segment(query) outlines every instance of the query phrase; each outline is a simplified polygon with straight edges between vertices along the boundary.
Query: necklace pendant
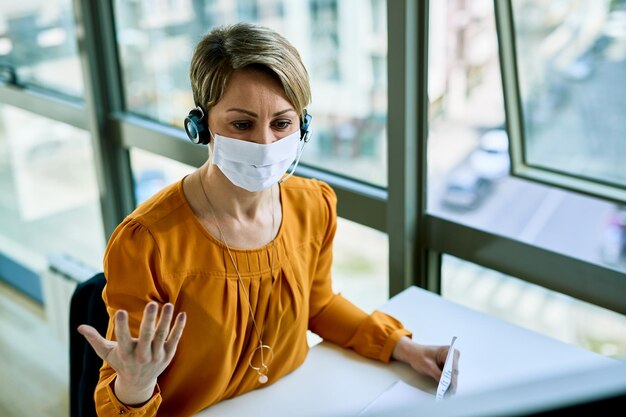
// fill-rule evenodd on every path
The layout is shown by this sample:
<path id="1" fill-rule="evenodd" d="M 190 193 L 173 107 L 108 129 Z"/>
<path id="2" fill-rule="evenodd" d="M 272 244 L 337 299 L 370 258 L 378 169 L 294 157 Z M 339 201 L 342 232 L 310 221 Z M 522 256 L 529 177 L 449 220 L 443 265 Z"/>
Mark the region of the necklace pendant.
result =
<path id="1" fill-rule="evenodd" d="M 268 382 L 268 378 L 267 375 L 263 374 L 260 374 L 258 379 L 259 383 L 264 384 Z"/>

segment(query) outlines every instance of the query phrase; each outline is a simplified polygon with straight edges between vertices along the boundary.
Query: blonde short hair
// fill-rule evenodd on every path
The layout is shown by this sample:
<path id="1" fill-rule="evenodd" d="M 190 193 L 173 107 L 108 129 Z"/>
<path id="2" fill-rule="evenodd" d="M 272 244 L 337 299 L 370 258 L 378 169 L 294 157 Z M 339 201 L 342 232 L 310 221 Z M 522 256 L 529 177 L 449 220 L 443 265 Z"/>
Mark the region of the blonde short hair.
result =
<path id="1" fill-rule="evenodd" d="M 298 52 L 283 36 L 268 28 L 247 23 L 239 23 L 228 26 L 220 26 L 208 32 L 197 45 L 192 58 L 190 69 L 190 78 L 194 102 L 208 111 L 220 100 L 224 93 L 230 77 L 235 70 L 250 67 L 272 72 L 279 79 L 289 100 L 300 116 L 311 101 L 309 77 Z"/>

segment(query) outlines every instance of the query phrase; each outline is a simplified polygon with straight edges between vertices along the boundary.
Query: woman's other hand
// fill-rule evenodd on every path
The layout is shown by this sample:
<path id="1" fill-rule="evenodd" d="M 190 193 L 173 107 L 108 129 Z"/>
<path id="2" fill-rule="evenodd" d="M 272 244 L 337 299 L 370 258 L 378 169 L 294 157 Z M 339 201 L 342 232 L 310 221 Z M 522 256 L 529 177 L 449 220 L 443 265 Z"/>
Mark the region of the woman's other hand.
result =
<path id="1" fill-rule="evenodd" d="M 114 390 L 118 400 L 127 405 L 138 405 L 146 402 L 152 397 L 158 376 L 162 373 L 172 360 L 184 328 L 186 317 L 185 313 L 178 314 L 173 326 L 171 326 L 174 308 L 172 304 L 168 303 L 164 305 L 157 324 L 158 308 L 157 302 L 151 302 L 146 305 L 140 326 L 139 337 L 135 338 L 131 335 L 128 322 L 128 313 L 123 310 L 118 310 L 115 315 L 115 334 L 117 341 L 108 340 L 101 336 L 93 327 L 86 325 L 79 326 L 78 330 L 88 341 L 100 358 L 106 361 L 117 373 Z"/>
<path id="2" fill-rule="evenodd" d="M 440 380 L 450 346 L 448 345 L 438 346 L 422 345 L 414 342 L 406 336 L 398 341 L 392 353 L 392 357 L 408 364 L 415 370 L 420 373 L 431 377 L 437 382 Z M 460 356 L 460 352 L 455 349 L 452 367 L 452 379 L 450 385 L 450 394 L 454 394 L 457 386 L 458 370 L 458 363 Z"/>

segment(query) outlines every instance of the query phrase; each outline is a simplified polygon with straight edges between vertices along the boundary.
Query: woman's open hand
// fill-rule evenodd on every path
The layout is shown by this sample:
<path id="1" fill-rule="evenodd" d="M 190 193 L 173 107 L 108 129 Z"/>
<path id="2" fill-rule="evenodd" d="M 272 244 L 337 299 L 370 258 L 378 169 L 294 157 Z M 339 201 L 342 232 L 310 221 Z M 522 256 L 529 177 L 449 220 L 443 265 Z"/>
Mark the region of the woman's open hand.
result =
<path id="1" fill-rule="evenodd" d="M 441 379 L 442 373 L 450 346 L 448 345 L 438 346 L 422 345 L 414 342 L 407 337 L 403 337 L 397 343 L 392 353 L 393 358 L 409 364 L 415 370 L 420 373 L 432 377 L 437 383 Z M 452 367 L 452 378 L 449 389 L 451 394 L 455 393 L 457 385 L 458 371 L 458 363 L 460 356 L 460 352 L 455 349 Z"/>
<path id="2" fill-rule="evenodd" d="M 79 326 L 78 330 L 88 341 L 100 358 L 106 361 L 117 373 L 115 384 L 115 394 L 119 401 L 127 405 L 136 405 L 147 402 L 151 397 L 158 377 L 170 363 L 174 355 L 184 327 L 186 318 L 185 313 L 178 313 L 173 326 L 171 326 L 174 308 L 172 304 L 168 303 L 163 306 L 161 314 L 157 324 L 158 308 L 157 302 L 151 302 L 146 305 L 140 326 L 139 337 L 135 338 L 131 335 L 128 322 L 128 313 L 123 310 L 118 310 L 115 315 L 115 334 L 117 341 L 108 340 L 101 336 L 93 327 L 86 325 Z"/>

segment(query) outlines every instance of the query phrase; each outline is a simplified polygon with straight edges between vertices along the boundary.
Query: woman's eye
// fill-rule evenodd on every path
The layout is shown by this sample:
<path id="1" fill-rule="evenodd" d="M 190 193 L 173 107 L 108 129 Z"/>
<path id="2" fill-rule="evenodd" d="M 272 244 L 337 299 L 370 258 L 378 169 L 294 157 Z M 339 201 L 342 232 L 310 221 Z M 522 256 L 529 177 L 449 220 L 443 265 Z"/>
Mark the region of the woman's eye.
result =
<path id="1" fill-rule="evenodd" d="M 276 121 L 274 125 L 277 129 L 279 129 L 283 130 L 289 127 L 292 123 L 290 120 L 282 120 L 280 121 Z"/>
<path id="2" fill-rule="evenodd" d="M 248 122 L 233 122 L 232 124 L 236 129 L 241 130 L 245 130 L 249 128 L 250 127 L 250 123 Z"/>

